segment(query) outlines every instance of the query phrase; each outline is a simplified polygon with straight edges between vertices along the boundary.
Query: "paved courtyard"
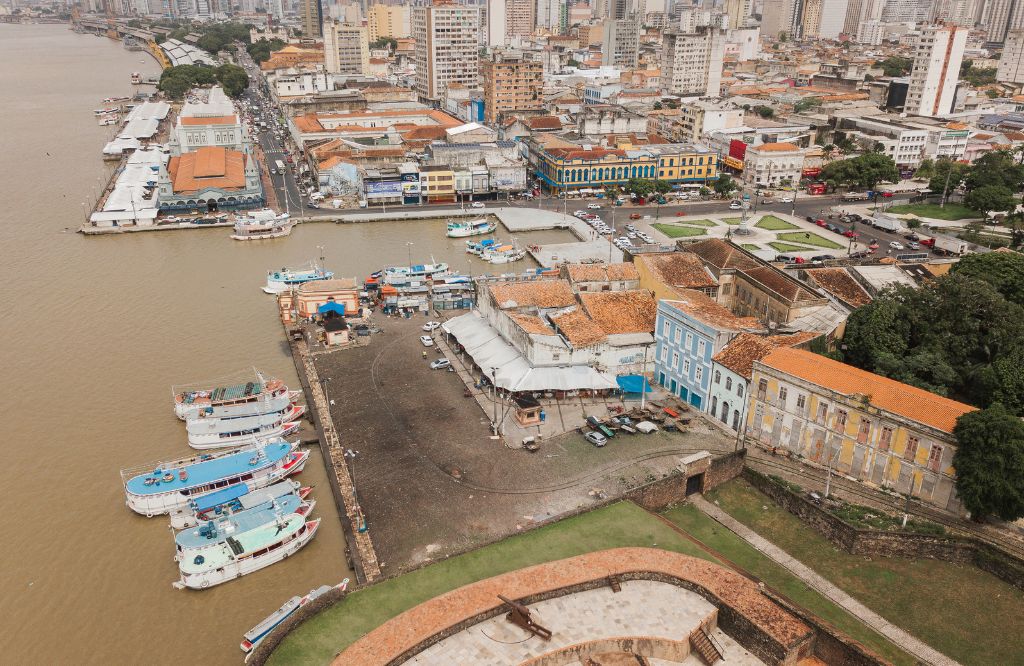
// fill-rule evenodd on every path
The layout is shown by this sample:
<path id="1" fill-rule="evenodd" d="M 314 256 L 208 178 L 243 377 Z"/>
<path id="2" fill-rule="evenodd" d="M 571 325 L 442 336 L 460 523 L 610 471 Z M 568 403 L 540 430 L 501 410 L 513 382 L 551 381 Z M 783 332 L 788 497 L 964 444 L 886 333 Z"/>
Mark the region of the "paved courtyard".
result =
<path id="1" fill-rule="evenodd" d="M 544 641 L 508 622 L 503 614 L 473 626 L 430 647 L 405 663 L 418 666 L 435 666 L 454 664 L 518 664 L 541 655 L 573 645 L 605 638 L 636 636 L 661 638 L 686 643 L 689 633 L 714 612 L 715 607 L 698 594 L 674 585 L 652 581 L 635 580 L 622 583 L 619 594 L 604 587 L 550 599 L 529 605 L 531 617 L 553 633 L 551 641 Z M 762 663 L 723 632 L 718 629 L 712 634 L 725 651 L 724 664 L 757 666 Z M 696 655 L 689 655 L 684 661 L 661 662 L 694 665 L 702 663 Z"/>
<path id="2" fill-rule="evenodd" d="M 596 449 L 575 432 L 544 441 L 538 453 L 507 447 L 503 440 L 492 438 L 489 416 L 475 398 L 463 395 L 466 387 L 458 373 L 429 369 L 428 362 L 440 357 L 435 348 L 424 348 L 419 341 L 424 315 L 406 319 L 374 314 L 371 321 L 382 329 L 366 346 L 317 355 L 315 362 L 331 402 L 331 414 L 343 446 L 356 452 L 351 464 L 370 535 L 386 572 L 446 556 L 518 531 L 533 524 L 656 479 L 673 470 L 681 456 L 711 447 L 725 449 L 722 435 L 699 429 L 689 432 L 616 437 L 605 448 Z"/>

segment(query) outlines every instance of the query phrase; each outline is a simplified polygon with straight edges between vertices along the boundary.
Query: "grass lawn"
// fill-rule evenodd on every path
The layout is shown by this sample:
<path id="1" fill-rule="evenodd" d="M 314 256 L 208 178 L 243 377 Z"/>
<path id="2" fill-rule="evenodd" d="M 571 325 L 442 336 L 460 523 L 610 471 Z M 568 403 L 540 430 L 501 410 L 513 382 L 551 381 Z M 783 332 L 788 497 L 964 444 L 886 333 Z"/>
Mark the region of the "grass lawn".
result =
<path id="1" fill-rule="evenodd" d="M 798 252 L 811 250 L 812 248 L 804 246 L 794 245 L 789 243 L 779 242 L 769 242 L 768 245 L 774 249 L 781 252 Z"/>
<path id="2" fill-rule="evenodd" d="M 731 217 L 729 218 L 724 218 L 721 220 L 727 224 L 737 226 L 741 223 L 742 217 Z"/>
<path id="3" fill-rule="evenodd" d="M 706 228 L 700 227 L 688 226 L 660 223 L 652 224 L 652 227 L 660 231 L 670 238 L 675 238 L 697 236 L 705 235 L 707 232 Z"/>
<path id="4" fill-rule="evenodd" d="M 776 236 L 781 241 L 788 241 L 800 243 L 828 249 L 842 249 L 844 246 L 834 242 L 812 232 L 791 232 L 789 233 L 781 233 Z"/>
<path id="5" fill-rule="evenodd" d="M 684 217 L 676 220 L 676 222 L 688 225 L 698 226 L 705 227 L 711 227 L 718 226 L 717 223 L 709 219 L 689 219 Z"/>
<path id="6" fill-rule="evenodd" d="M 767 215 L 763 217 L 754 226 L 774 231 L 793 229 L 798 229 L 799 226 L 772 215 Z"/>
<path id="7" fill-rule="evenodd" d="M 754 244 L 741 244 L 741 247 L 747 250 L 753 251 L 762 249 L 761 246 Z"/>
<path id="8" fill-rule="evenodd" d="M 900 214 L 912 214 L 929 218 L 945 220 L 957 220 L 969 218 L 983 218 L 984 215 L 963 205 L 952 203 L 947 203 L 944 208 L 936 204 L 912 204 L 894 205 L 889 208 L 889 212 Z"/>
<path id="9" fill-rule="evenodd" d="M 627 546 L 656 547 L 714 561 L 715 557 L 633 503 L 622 502 L 519 535 L 469 553 L 444 560 L 396 578 L 354 591 L 338 604 L 307 621 L 285 639 L 270 658 L 273 664 L 326 664 L 337 653 L 380 624 L 423 601 L 460 586 L 515 569 L 603 549 Z M 687 529 L 700 530 L 703 535 L 713 535 L 718 524 L 690 508 L 683 510 Z M 901 664 L 913 662 L 880 636 L 875 635 L 874 648 Z M 812 590 L 807 590 L 804 597 L 819 605 L 806 604 L 808 608 L 828 607 L 838 617 L 846 614 Z M 874 633 L 847 614 L 845 622 L 863 632 Z M 799 587 L 803 584 L 791 576 L 785 593 L 789 596 L 793 585 Z M 773 564 L 755 551 L 752 557 L 762 558 L 766 566 Z M 783 571 L 778 576 L 780 581 L 789 574 Z M 681 524 L 674 511 L 670 518 Z"/>
<path id="10" fill-rule="evenodd" d="M 839 549 L 744 481 L 734 481 L 709 493 L 709 499 L 718 502 L 723 509 L 881 615 L 950 657 L 964 664 L 1024 664 L 1024 641 L 1010 638 L 1024 633 L 1024 593 L 992 576 L 969 565 L 960 565 L 929 559 L 870 558 L 852 555 Z"/>

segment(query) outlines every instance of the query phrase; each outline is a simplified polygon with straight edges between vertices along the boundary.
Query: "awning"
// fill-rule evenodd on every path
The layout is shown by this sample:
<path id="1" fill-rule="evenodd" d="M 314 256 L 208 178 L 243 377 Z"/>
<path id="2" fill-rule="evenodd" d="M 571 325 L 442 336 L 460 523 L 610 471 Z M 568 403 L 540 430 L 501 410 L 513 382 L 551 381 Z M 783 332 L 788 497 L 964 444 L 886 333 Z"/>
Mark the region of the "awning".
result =
<path id="1" fill-rule="evenodd" d="M 318 314 L 324 314 L 328 312 L 334 312 L 341 315 L 345 314 L 345 304 L 329 301 L 317 307 Z"/>
<path id="2" fill-rule="evenodd" d="M 638 393 L 642 392 L 647 393 L 652 391 L 649 383 L 646 378 L 641 375 L 622 375 L 615 378 L 619 387 L 626 393 Z"/>
<path id="3" fill-rule="evenodd" d="M 616 389 L 617 385 L 612 377 L 585 365 L 535 367 L 479 315 L 474 311 L 446 321 L 441 328 L 456 338 L 486 377 L 499 388 L 515 392 L 525 391 L 529 392 Z"/>

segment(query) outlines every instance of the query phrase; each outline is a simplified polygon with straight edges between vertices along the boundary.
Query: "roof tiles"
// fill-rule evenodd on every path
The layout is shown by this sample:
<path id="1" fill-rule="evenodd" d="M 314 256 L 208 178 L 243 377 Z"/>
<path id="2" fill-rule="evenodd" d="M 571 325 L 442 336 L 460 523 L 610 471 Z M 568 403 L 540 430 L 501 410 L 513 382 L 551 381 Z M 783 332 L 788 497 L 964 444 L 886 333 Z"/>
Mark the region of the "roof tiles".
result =
<path id="1" fill-rule="evenodd" d="M 714 356 L 713 360 L 737 374 L 749 380 L 752 374 L 752 369 L 754 361 L 762 359 L 777 347 L 784 346 L 796 346 L 816 337 L 817 333 L 809 332 L 803 332 L 790 335 L 762 336 L 749 333 L 741 333 L 728 344 L 724 349 Z"/>
<path id="2" fill-rule="evenodd" d="M 653 333 L 657 312 L 657 305 L 651 293 L 645 290 L 625 290 L 627 291 L 581 292 L 579 297 L 587 314 L 608 334 Z"/>
<path id="3" fill-rule="evenodd" d="M 514 282 L 494 284 L 489 287 L 491 296 L 501 309 L 507 309 L 521 307 L 554 308 L 567 307 L 576 303 L 574 295 L 568 282 L 564 280 L 543 280 L 532 282 Z"/>

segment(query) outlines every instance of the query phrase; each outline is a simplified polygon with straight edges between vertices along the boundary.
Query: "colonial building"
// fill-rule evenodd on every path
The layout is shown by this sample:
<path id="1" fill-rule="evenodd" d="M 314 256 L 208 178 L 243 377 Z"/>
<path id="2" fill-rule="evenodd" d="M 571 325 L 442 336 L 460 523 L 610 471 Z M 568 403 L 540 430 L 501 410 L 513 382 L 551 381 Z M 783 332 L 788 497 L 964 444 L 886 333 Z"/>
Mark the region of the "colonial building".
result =
<path id="1" fill-rule="evenodd" d="M 680 183 L 704 183 L 718 179 L 717 156 L 703 146 L 692 144 L 662 144 L 631 148 L 559 147 L 546 148 L 531 140 L 531 160 L 540 179 L 552 190 L 574 190 L 625 184 L 632 178 L 658 179 Z"/>
<path id="2" fill-rule="evenodd" d="M 779 348 L 753 364 L 745 433 L 760 443 L 781 448 L 869 484 L 885 487 L 925 500 L 949 510 L 961 509 L 954 490 L 955 470 L 951 467 L 956 445 L 952 432 L 958 417 L 976 408 L 833 360 L 802 349 Z"/>
<path id="3" fill-rule="evenodd" d="M 652 291 L 658 300 L 679 298 L 682 290 L 697 290 L 712 298 L 716 298 L 718 293 L 718 280 L 704 264 L 700 258 L 694 254 L 685 252 L 640 254 L 634 257 L 634 265 L 638 273 L 640 287 Z"/>
<path id="4" fill-rule="evenodd" d="M 180 155 L 172 155 L 165 165 L 161 165 L 158 183 L 160 211 L 194 211 L 202 212 L 259 207 L 263 205 L 264 201 L 259 171 L 255 158 L 248 152 L 229 150 L 223 147 L 206 146 Z"/>

